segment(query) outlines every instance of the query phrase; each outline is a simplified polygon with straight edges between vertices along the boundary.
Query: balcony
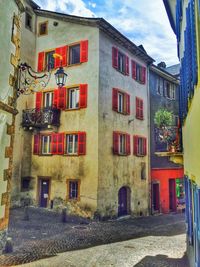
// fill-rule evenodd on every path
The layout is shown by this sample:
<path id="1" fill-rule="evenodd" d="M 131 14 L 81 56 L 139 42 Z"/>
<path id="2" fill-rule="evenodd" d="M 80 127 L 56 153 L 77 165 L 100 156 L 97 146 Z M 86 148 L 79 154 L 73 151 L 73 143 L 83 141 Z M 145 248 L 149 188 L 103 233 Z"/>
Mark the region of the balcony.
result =
<path id="1" fill-rule="evenodd" d="M 23 110 L 22 117 L 22 126 L 27 129 L 31 130 L 33 129 L 40 128 L 38 129 L 52 128 L 53 126 L 58 127 L 60 126 L 60 110 L 51 108 L 43 108 L 39 109 L 29 109 Z"/>
<path id="2" fill-rule="evenodd" d="M 155 127 L 154 129 L 155 151 L 155 155 L 159 156 L 160 157 L 169 157 L 170 161 L 171 161 L 178 164 L 183 164 L 183 160 L 182 143 L 182 133 L 181 128 L 179 128 L 175 126 L 168 126 L 170 127 L 160 128 Z"/>

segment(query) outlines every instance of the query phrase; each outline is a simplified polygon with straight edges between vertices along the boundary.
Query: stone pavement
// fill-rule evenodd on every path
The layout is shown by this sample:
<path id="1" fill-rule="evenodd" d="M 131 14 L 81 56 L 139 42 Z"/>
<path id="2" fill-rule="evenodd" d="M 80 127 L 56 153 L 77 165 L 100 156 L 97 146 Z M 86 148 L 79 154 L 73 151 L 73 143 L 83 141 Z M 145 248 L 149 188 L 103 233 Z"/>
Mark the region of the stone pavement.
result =
<path id="1" fill-rule="evenodd" d="M 29 208 L 30 220 L 28 221 L 23 220 L 23 210 L 19 209 L 11 210 L 11 214 L 9 230 L 9 236 L 12 237 L 14 245 L 14 252 L 10 254 L 5 254 L 0 256 L 0 266 L 9 266 L 31 262 L 44 258 L 57 255 L 59 253 L 79 249 L 88 248 L 94 246 L 122 241 L 126 240 L 135 239 L 140 237 L 149 238 L 152 236 L 156 239 L 161 237 L 162 240 L 169 239 L 169 248 L 174 242 L 174 237 L 180 235 L 184 234 L 185 230 L 184 218 L 184 214 L 175 214 L 154 216 L 135 218 L 131 218 L 126 220 L 122 220 L 102 222 L 91 221 L 73 216 L 67 217 L 67 223 L 62 223 L 60 214 L 55 212 L 50 211 L 43 209 Z M 175 251 L 181 248 L 181 252 L 184 252 L 185 248 L 185 241 L 181 243 L 177 242 L 173 250 Z M 159 250 L 153 254 L 140 255 L 154 257 L 159 254 L 164 255 L 169 255 Z M 62 264 L 56 266 L 71 266 Z M 161 256 L 157 256 L 156 260 L 159 260 Z M 105 265 L 93 265 L 96 266 L 103 266 L 108 267 Z M 50 262 L 55 258 L 49 258 Z M 152 245 L 157 242 L 151 241 Z M 121 266 L 119 265 L 109 265 L 112 266 Z M 80 265 L 71 265 L 75 267 Z M 155 267 L 160 265 L 151 265 Z M 165 265 L 169 267 L 174 265 Z M 141 258 L 144 262 L 146 259 Z M 184 267 L 184 265 L 180 265 L 180 267 Z"/>

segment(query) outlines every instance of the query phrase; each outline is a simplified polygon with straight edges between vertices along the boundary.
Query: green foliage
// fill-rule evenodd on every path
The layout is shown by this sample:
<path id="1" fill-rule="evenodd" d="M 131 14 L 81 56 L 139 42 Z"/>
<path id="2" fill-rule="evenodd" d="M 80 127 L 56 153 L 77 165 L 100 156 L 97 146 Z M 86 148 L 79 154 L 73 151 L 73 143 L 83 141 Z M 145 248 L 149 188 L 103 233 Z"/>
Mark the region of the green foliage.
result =
<path id="1" fill-rule="evenodd" d="M 170 126 L 172 125 L 172 120 L 173 120 L 172 116 L 172 112 L 169 111 L 163 108 L 161 109 L 160 109 L 155 113 L 154 122 L 156 125 L 156 126 L 160 128 Z"/>

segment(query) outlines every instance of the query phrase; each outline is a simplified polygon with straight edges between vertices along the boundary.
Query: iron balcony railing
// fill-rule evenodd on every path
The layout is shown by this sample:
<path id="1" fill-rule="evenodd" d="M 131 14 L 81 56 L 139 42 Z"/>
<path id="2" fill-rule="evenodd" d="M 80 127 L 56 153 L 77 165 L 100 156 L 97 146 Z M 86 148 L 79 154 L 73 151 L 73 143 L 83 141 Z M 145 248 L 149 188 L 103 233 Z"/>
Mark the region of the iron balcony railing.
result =
<path id="1" fill-rule="evenodd" d="M 42 128 L 47 128 L 50 126 L 57 126 L 57 128 L 60 124 L 60 110 L 52 108 L 42 108 L 38 109 L 29 109 L 23 110 L 22 119 L 22 125 L 23 127 Z"/>

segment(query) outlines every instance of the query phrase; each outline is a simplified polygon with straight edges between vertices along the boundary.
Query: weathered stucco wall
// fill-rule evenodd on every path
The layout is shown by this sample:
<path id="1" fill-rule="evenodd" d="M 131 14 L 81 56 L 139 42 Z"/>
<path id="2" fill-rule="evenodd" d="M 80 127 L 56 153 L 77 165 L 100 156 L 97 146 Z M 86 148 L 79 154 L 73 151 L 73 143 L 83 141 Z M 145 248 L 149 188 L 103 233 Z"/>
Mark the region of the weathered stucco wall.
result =
<path id="1" fill-rule="evenodd" d="M 12 165 L 13 146 L 14 136 L 14 132 L 15 116 L 17 112 L 15 108 L 15 89 L 16 73 L 19 56 L 20 46 L 19 47 L 20 39 L 20 12 L 22 9 L 21 1 L 17 2 L 13 0 L 11 1 L 1 1 L 1 7 L 0 12 L 2 27 L 0 34 L 0 40 L 1 38 L 0 47 L 1 68 L 0 79 L 0 252 L 4 244 L 6 237 L 6 231 L 8 224 L 10 200 Z"/>
<path id="2" fill-rule="evenodd" d="M 98 105 L 99 113 L 99 136 L 98 140 L 99 144 L 99 170 L 98 193 L 98 210 L 103 216 L 113 215 L 117 215 L 118 211 L 118 192 L 121 187 L 128 186 L 131 190 L 131 213 L 136 215 L 147 214 L 148 210 L 148 156 L 142 157 L 137 157 L 133 155 L 133 135 L 141 135 L 148 138 L 147 117 L 147 82 L 144 86 L 132 79 L 130 67 L 130 76 L 125 76 L 112 67 L 112 46 L 118 46 L 119 50 L 129 56 L 129 60 L 133 59 L 143 66 L 146 67 L 145 63 L 128 52 L 121 46 L 103 33 L 100 33 L 100 74 L 99 101 Z M 113 155 L 113 131 L 121 131 L 131 135 L 131 156 L 123 156 Z M 122 115 L 112 110 L 112 88 L 118 88 L 129 94 L 130 94 L 130 115 Z M 137 120 L 135 117 L 136 108 L 135 107 L 135 96 L 142 98 L 144 102 L 144 120 Z M 146 180 L 141 180 L 141 164 L 142 162 L 146 163 Z M 129 124 L 128 121 L 133 119 Z"/>

